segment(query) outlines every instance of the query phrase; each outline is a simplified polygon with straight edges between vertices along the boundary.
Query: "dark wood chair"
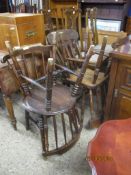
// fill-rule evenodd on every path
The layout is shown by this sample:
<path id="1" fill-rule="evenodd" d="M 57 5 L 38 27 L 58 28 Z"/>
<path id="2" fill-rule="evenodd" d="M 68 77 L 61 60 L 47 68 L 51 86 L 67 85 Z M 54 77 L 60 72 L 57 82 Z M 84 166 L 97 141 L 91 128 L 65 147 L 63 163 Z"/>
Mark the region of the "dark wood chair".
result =
<path id="1" fill-rule="evenodd" d="M 70 64 L 68 58 L 74 58 L 75 60 L 75 57 L 81 59 L 81 53 L 78 47 L 78 39 L 79 37 L 77 31 L 76 31 L 73 29 L 64 29 L 60 30 L 55 31 L 57 32 L 52 32 L 47 35 L 47 43 L 55 45 L 56 49 L 56 60 L 59 64 L 64 65 L 69 67 L 67 68 L 73 69 L 74 66 Z"/>
<path id="2" fill-rule="evenodd" d="M 130 163 L 131 161 L 131 134 L 131 119 L 129 118 L 130 119 L 120 120 L 114 120 L 108 121 L 102 124 L 98 130 L 94 138 L 88 143 L 87 154 L 87 160 L 90 166 L 92 171 L 92 175 L 130 175 L 131 169 Z"/>
<path id="3" fill-rule="evenodd" d="M 51 155 L 57 153 L 61 154 L 68 150 L 79 139 L 82 127 L 83 120 L 80 116 L 76 107 L 76 101 L 78 93 L 86 68 L 87 63 L 93 52 L 93 47 L 90 48 L 84 63 L 81 69 L 81 71 L 78 75 L 69 69 L 55 63 L 55 55 L 53 46 L 35 46 L 23 48 L 18 48 L 20 49 L 13 50 L 10 44 L 10 42 L 6 42 L 7 47 L 9 50 L 10 56 L 14 66 L 12 68 L 17 77 L 22 91 L 24 96 L 23 103 L 25 109 L 26 127 L 28 130 L 30 126 L 29 124 L 30 120 L 36 124 L 40 130 L 42 144 L 43 154 L 44 156 Z M 66 72 L 76 74 L 74 75 L 78 77 L 74 87 L 73 88 L 72 93 L 69 87 L 65 86 L 56 79 L 57 73 L 61 72 L 66 71 Z M 51 135 L 51 141 L 49 138 L 49 133 L 52 128 L 54 128 L 54 139 Z M 59 137 L 63 134 L 63 142 L 59 144 Z M 8 61 L 9 64 L 9 56 L 5 56 L 3 62 Z M 45 55 L 47 54 L 48 50 L 48 56 L 47 67 L 46 64 Z M 62 71 L 56 70 L 54 73 L 54 65 Z M 28 64 L 29 59 L 33 63 Z M 60 133 L 59 130 L 60 126 L 62 128 Z M 22 64 L 21 63 L 18 58 L 21 58 Z M 32 114 L 37 114 L 37 116 L 32 116 Z M 54 141 L 51 145 L 50 143 L 53 139 Z M 61 80 L 60 76 L 58 80 Z M 50 124 L 52 120 L 52 126 Z M 29 68 L 33 67 L 33 69 Z"/>
<path id="4" fill-rule="evenodd" d="M 51 44 L 56 45 L 57 53 L 57 60 L 59 61 L 59 65 L 60 64 L 68 65 L 72 70 L 74 66 L 75 70 L 77 67 L 77 65 L 81 65 L 81 64 L 84 60 L 86 54 L 88 50 L 88 48 L 85 44 L 83 52 L 79 47 L 79 36 L 78 32 L 73 29 L 62 29 L 64 30 L 60 30 L 53 32 L 52 32 L 47 35 L 47 43 Z M 95 68 L 98 57 L 99 57 L 100 49 L 99 52 L 95 52 L 95 53 L 91 58 L 88 66 L 89 66 L 93 69 Z M 104 56 L 103 60 L 105 60 L 109 57 L 104 53 L 103 57 Z M 85 34 L 85 36 L 85 42 L 87 39 Z"/>
<path id="5" fill-rule="evenodd" d="M 105 89 L 106 81 L 108 78 L 109 69 L 110 69 L 111 60 L 109 59 L 104 60 L 104 51 L 106 46 L 107 40 L 107 39 L 106 35 L 103 39 L 103 41 L 99 54 L 95 54 L 90 57 L 89 63 L 88 63 L 86 72 L 82 82 L 86 90 L 84 91 L 83 92 L 83 99 L 85 96 L 85 91 L 89 91 L 89 97 L 90 105 L 91 117 L 88 123 L 90 127 L 95 127 L 99 125 L 102 120 L 104 104 L 105 99 L 106 95 Z M 67 30 L 59 31 L 58 32 L 56 39 L 57 37 L 57 54 L 56 59 L 59 63 L 60 64 L 68 66 L 71 69 L 78 73 L 85 58 L 87 53 L 86 51 L 83 57 L 78 47 L 77 36 L 77 32 L 70 29 Z M 76 82 L 76 78 L 72 73 L 68 79 L 68 81 L 72 83 Z M 92 64 L 92 60 L 94 59 L 94 55 L 96 57 L 97 55 L 97 60 L 96 65 Z M 82 115 L 84 112 L 84 98 L 82 101 Z M 51 42 L 51 36 L 47 36 L 48 41 Z M 101 89 L 104 89 L 104 91 L 101 92 Z M 60 36 L 60 41 L 59 39 Z M 105 92 L 105 93 L 101 93 L 104 92 Z"/>

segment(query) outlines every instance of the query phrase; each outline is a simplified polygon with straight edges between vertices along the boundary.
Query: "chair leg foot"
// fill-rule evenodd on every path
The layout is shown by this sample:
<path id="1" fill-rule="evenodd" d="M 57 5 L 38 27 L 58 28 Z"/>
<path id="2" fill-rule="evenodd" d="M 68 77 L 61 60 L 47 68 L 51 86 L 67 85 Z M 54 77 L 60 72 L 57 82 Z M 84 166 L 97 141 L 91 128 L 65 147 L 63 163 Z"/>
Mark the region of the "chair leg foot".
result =
<path id="1" fill-rule="evenodd" d="M 11 123 L 14 129 L 17 130 L 16 122 L 16 118 L 15 118 L 13 106 L 12 102 L 9 96 L 3 95 L 4 102 L 8 112 L 10 120 L 11 120 Z"/>
<path id="2" fill-rule="evenodd" d="M 17 131 L 17 127 L 16 122 L 17 124 L 16 120 L 12 120 L 11 123 L 15 131 L 16 129 Z"/>

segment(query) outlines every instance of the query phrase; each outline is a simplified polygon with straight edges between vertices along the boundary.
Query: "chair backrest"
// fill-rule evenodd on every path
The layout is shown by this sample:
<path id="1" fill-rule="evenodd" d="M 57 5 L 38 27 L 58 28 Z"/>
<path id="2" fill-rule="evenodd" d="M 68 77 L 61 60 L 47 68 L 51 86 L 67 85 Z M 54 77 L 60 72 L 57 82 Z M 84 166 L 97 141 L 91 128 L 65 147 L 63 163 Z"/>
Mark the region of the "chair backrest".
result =
<path id="1" fill-rule="evenodd" d="M 97 45 L 98 43 L 98 38 L 97 23 L 96 25 L 97 21 L 97 17 L 96 19 L 97 15 L 97 8 L 95 7 L 93 8 L 87 8 L 85 12 L 86 20 L 85 25 L 86 23 L 86 32 L 88 35 L 88 42 L 87 40 L 88 44 L 88 48 L 90 45 L 91 44 Z M 90 30 L 91 32 L 91 41 L 90 38 Z"/>
<path id="2" fill-rule="evenodd" d="M 59 30 L 55 32 L 52 32 L 47 35 L 47 40 L 48 44 L 52 44 L 56 45 L 56 54 L 57 52 L 56 60 L 59 64 L 68 66 L 68 67 L 72 69 L 73 67 L 70 65 L 66 65 L 69 64 L 70 64 L 67 59 L 68 58 L 75 58 L 75 57 L 77 54 L 80 58 L 80 52 L 78 46 L 78 38 L 79 38 L 78 34 L 75 30 L 71 29 L 62 29 L 64 30 Z"/>
<path id="3" fill-rule="evenodd" d="M 77 30 L 78 28 L 77 22 L 78 20 L 78 14 L 79 10 L 74 8 L 75 7 L 71 7 L 69 8 L 63 8 L 61 9 L 62 13 L 62 17 L 64 26 L 62 26 L 66 29 L 73 29 Z"/>
<path id="4" fill-rule="evenodd" d="M 60 28 L 59 23 L 57 12 L 57 9 L 55 8 L 51 9 L 41 9 L 39 12 L 43 14 L 44 18 L 45 28 L 46 26 L 45 30 L 48 30 L 50 32 L 51 31 L 58 30 Z"/>
<path id="5" fill-rule="evenodd" d="M 53 46 L 50 45 L 44 46 L 40 44 L 33 45 L 24 47 L 16 48 L 13 49 L 9 41 L 6 41 L 6 45 L 9 51 L 9 52 L 11 59 L 8 59 L 8 63 L 11 68 L 12 66 L 12 69 L 16 75 L 18 79 L 22 92 L 23 90 L 24 95 L 26 95 L 30 94 L 30 89 L 28 86 L 28 85 L 25 80 L 28 76 L 27 81 L 32 81 L 31 83 L 35 85 L 39 79 L 46 75 L 46 71 L 47 61 L 48 58 L 55 57 Z M 34 83 L 33 80 L 36 80 Z"/>
<path id="6" fill-rule="evenodd" d="M 9 51 L 9 56 L 5 58 L 4 62 L 8 62 L 9 66 L 11 66 L 18 79 L 21 89 L 25 96 L 29 96 L 31 94 L 31 90 L 29 84 L 30 83 L 44 91 L 46 91 L 46 109 L 47 111 L 51 110 L 52 86 L 53 88 L 53 73 L 54 65 L 56 65 L 64 70 L 70 73 L 73 73 L 73 71 L 60 65 L 56 64 L 54 64 L 55 59 L 53 61 L 53 58 L 55 58 L 55 53 L 53 46 L 48 46 L 50 45 L 45 46 L 41 45 L 30 46 L 25 48 L 13 49 L 9 41 L 6 41 L 6 45 Z M 85 73 L 89 60 L 93 53 L 94 46 L 91 46 L 88 52 L 79 74 L 77 75 L 74 73 L 77 77 L 77 80 L 73 89 L 72 94 L 74 96 L 76 96 Z M 46 85 L 45 87 L 37 82 L 42 80 L 46 80 Z M 49 59 L 48 60 L 48 66 L 46 66 L 45 59 L 47 58 L 51 58 Z M 13 62 L 13 66 L 9 61 L 11 56 L 11 61 Z M 44 56 L 48 56 L 45 58 Z M 29 62 L 27 61 L 30 60 Z M 46 76 L 45 74 L 46 71 Z M 36 79 L 35 81 L 33 80 Z"/>

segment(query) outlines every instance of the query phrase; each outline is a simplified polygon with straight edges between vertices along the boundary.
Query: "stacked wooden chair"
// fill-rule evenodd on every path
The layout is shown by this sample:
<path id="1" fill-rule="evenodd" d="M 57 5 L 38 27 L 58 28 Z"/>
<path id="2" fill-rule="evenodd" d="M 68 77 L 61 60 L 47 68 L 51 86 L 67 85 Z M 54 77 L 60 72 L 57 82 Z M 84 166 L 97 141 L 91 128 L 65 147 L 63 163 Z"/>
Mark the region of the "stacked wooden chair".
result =
<path id="1" fill-rule="evenodd" d="M 9 55 L 7 55 L 3 58 L 3 62 L 8 62 L 9 68 L 13 70 L 17 78 L 21 91 L 23 95 L 23 106 L 25 109 L 26 129 L 30 128 L 29 122 L 32 121 L 37 125 L 40 130 L 41 138 L 42 145 L 43 155 L 46 156 L 54 154 L 59 154 L 63 153 L 76 143 L 80 136 L 83 120 L 80 115 L 76 107 L 76 101 L 78 93 L 84 74 L 86 70 L 86 66 L 90 58 L 93 53 L 93 47 L 90 48 L 85 60 L 83 64 L 80 72 L 78 75 L 74 72 L 67 68 L 62 66 L 55 63 L 55 50 L 53 46 L 47 45 L 48 46 L 39 45 L 22 48 L 13 49 L 11 46 L 9 41 L 6 41 L 6 44 L 9 51 Z M 61 73 L 64 73 L 65 71 L 69 73 L 73 73 L 77 78 L 75 85 L 71 91 L 69 87 L 66 86 L 61 83 Z M 63 141 L 59 142 L 59 137 L 63 137 Z M 51 129 L 54 134 L 49 137 Z M 37 116 L 33 116 L 33 114 L 37 114 Z M 54 141 L 51 145 L 50 141 Z M 56 78 L 58 74 L 58 80 Z M 11 65 L 13 61 L 13 66 Z M 60 127 L 61 131 L 59 132 Z"/>
<path id="2" fill-rule="evenodd" d="M 104 70 L 103 68 L 103 64 L 104 52 L 106 45 L 107 41 L 107 37 L 105 36 L 103 39 L 103 41 L 98 58 L 94 69 L 90 68 L 90 66 L 88 63 L 87 67 L 86 72 L 82 81 L 83 86 L 84 86 L 87 91 L 89 95 L 89 104 L 91 117 L 89 120 L 87 127 L 91 128 L 94 127 L 98 127 L 100 123 L 101 123 L 103 119 L 104 105 L 106 97 L 106 92 L 107 94 L 106 87 L 106 82 L 108 78 L 109 74 L 110 65 L 110 61 L 109 60 L 108 64 L 104 65 Z M 75 82 L 76 80 L 76 79 L 72 74 L 69 78 L 69 80 Z M 77 69 L 76 72 L 77 74 L 79 71 L 79 69 Z M 72 61 L 75 62 L 75 59 Z M 71 59 L 70 60 L 71 62 Z"/>
<path id="3" fill-rule="evenodd" d="M 89 61 L 87 65 L 87 69 L 84 77 L 82 83 L 85 89 L 84 93 L 87 91 L 89 95 L 90 109 L 91 113 L 91 117 L 89 121 L 89 126 L 92 127 L 100 123 L 102 119 L 104 104 L 105 99 L 106 95 L 106 80 L 108 79 L 108 75 L 110 67 L 110 58 L 106 63 L 104 60 L 104 53 L 107 41 L 107 37 L 106 36 L 103 38 L 103 42 L 100 50 L 98 56 L 95 66 L 92 66 L 92 61 L 90 61 L 95 54 L 91 56 Z M 56 48 L 57 52 L 56 59 L 59 63 L 59 64 L 68 66 L 71 69 L 78 73 L 80 69 L 85 57 L 86 57 L 86 52 L 83 58 L 83 56 L 82 56 L 78 46 L 78 35 L 76 31 L 69 29 L 61 31 L 63 30 L 58 31 L 57 36 L 57 40 L 53 39 L 55 38 L 54 33 L 50 33 L 47 37 L 48 42 L 51 44 L 56 44 Z M 69 75 L 71 76 L 67 79 L 72 83 L 76 82 L 76 77 L 73 75 Z M 85 100 L 83 98 L 82 103 L 82 114 L 83 112 L 84 107 L 84 102 Z M 85 94 L 82 96 L 85 97 Z M 56 41 L 56 43 L 54 42 L 52 41 Z"/>

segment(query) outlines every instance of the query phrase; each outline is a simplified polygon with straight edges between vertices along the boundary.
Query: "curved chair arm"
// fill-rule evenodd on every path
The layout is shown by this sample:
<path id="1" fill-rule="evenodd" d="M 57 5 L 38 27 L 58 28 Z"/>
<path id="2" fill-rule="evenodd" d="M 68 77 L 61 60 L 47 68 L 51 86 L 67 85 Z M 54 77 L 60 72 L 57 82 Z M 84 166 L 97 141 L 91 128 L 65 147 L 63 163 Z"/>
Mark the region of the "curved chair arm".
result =
<path id="1" fill-rule="evenodd" d="M 9 54 L 6 55 L 2 58 L 1 63 L 5 63 L 11 58 Z"/>

